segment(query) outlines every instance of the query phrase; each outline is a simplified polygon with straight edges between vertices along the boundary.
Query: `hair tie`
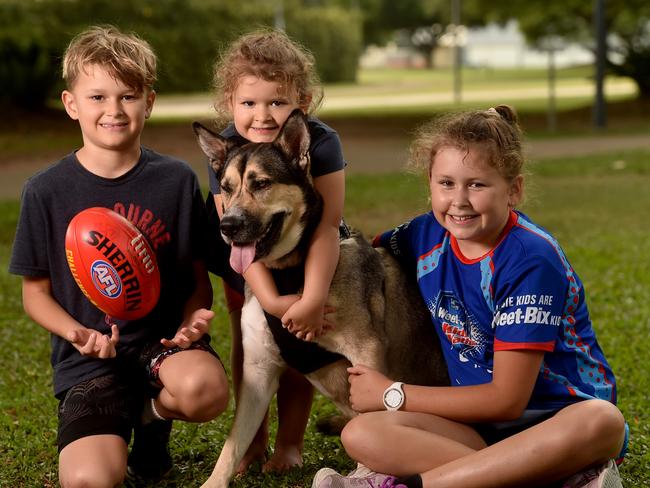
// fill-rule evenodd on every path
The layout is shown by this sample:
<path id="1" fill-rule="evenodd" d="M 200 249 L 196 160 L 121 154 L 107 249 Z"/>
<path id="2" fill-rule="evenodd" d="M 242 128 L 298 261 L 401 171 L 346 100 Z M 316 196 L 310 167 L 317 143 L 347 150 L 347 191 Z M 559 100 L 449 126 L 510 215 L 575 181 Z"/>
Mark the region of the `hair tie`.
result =
<path id="1" fill-rule="evenodd" d="M 493 107 L 490 107 L 487 111 L 487 112 L 496 113 L 498 114 L 497 110 Z"/>

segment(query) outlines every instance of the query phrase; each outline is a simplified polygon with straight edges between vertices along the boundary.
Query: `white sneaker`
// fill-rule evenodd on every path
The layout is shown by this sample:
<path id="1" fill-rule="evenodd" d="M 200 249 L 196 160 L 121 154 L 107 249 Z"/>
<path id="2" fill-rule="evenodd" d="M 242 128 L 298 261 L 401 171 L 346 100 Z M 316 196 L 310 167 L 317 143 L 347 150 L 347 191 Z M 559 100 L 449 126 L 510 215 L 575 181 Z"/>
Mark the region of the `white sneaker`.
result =
<path id="1" fill-rule="evenodd" d="M 330 468 L 322 468 L 315 476 L 312 484 L 312 488 L 406 488 L 405 484 L 395 484 L 395 477 L 383 474 L 371 472 L 371 474 L 362 477 L 352 476 L 344 476 L 338 473 L 334 470 Z"/>
<path id="2" fill-rule="evenodd" d="M 571 477 L 564 483 L 563 488 L 622 488 L 622 484 L 618 469 L 613 459 L 598 468 L 593 468 L 576 474 Z"/>
<path id="3" fill-rule="evenodd" d="M 334 469 L 325 467 L 319 470 L 314 477 L 312 484 L 312 488 L 318 488 L 325 479 L 329 476 L 334 474 L 338 474 Z"/>
<path id="4" fill-rule="evenodd" d="M 376 473 L 375 472 L 371 470 L 371 469 L 360 463 L 358 463 L 356 468 L 347 475 L 349 477 L 366 477 Z"/>
<path id="5" fill-rule="evenodd" d="M 325 467 L 319 470 L 316 474 L 313 480 L 312 484 L 312 488 L 318 488 L 325 479 L 331 475 L 340 475 L 334 469 Z M 347 475 L 348 478 L 357 478 L 366 477 L 375 474 L 371 469 L 367 467 L 360 463 L 358 463 L 356 468 Z"/>

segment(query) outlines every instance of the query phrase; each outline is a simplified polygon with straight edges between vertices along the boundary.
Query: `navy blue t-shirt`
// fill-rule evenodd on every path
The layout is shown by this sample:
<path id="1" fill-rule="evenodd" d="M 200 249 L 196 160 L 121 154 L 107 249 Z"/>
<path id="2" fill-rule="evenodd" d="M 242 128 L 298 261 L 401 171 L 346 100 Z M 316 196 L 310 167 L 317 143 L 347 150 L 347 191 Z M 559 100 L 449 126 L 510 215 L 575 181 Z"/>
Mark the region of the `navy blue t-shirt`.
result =
<path id="1" fill-rule="evenodd" d="M 146 317 L 135 321 L 112 320 L 119 326 L 120 336 L 115 359 L 100 359 L 83 356 L 66 340 L 56 335 L 51 336 L 51 363 L 54 370 L 54 394 L 58 395 L 80 382 L 112 372 L 125 361 L 131 361 L 143 346 L 164 337 L 172 338 L 182 320 L 185 304 L 195 287 L 193 261 L 205 259 L 208 244 L 206 211 L 197 176 L 186 162 L 143 148 L 136 166 L 120 177 L 111 179 L 98 176 L 85 169 L 73 153 L 33 176 L 24 185 L 19 219 L 9 269 L 11 273 L 29 277 L 48 277 L 51 281 L 53 297 L 69 314 L 86 327 L 97 330 L 103 334 L 110 333 L 104 314 L 83 295 L 73 278 L 66 259 L 65 238 L 68 223 L 80 210 L 97 206 L 112 209 L 132 222 L 148 240 L 156 256 L 161 276 L 161 289 L 158 304 Z"/>

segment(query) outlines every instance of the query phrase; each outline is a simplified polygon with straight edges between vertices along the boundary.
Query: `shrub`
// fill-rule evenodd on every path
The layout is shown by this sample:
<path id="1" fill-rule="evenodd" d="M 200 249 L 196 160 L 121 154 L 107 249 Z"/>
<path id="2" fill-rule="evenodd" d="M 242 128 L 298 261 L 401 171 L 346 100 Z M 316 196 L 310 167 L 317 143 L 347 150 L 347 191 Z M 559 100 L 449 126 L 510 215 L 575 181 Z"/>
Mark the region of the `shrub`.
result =
<path id="1" fill-rule="evenodd" d="M 42 108 L 62 87 L 60 61 L 65 48 L 72 37 L 90 25 L 112 24 L 127 32 L 135 32 L 150 43 L 159 57 L 158 81 L 155 86 L 158 92 L 181 92 L 208 91 L 211 85 L 212 66 L 220 47 L 242 32 L 272 23 L 274 11 L 271 2 L 259 1 L 242 3 L 235 0 L 224 0 L 217 2 L 193 0 L 47 0 L 3 0 L 0 4 L 0 84 L 3 88 L 0 97 L 0 105 L 36 109 Z M 294 8 L 287 16 L 288 33 L 314 52 L 322 81 L 350 81 L 355 79 L 357 61 L 361 47 L 361 24 L 357 16 L 348 17 L 341 8 Z"/>
<path id="2" fill-rule="evenodd" d="M 297 10 L 287 17 L 287 32 L 290 36 L 304 44 L 314 55 L 317 61 L 317 69 L 322 82 L 351 82 L 356 81 L 358 61 L 362 48 L 362 28 L 360 16 L 354 13 L 347 12 L 341 8 L 329 7 L 315 7 Z"/>

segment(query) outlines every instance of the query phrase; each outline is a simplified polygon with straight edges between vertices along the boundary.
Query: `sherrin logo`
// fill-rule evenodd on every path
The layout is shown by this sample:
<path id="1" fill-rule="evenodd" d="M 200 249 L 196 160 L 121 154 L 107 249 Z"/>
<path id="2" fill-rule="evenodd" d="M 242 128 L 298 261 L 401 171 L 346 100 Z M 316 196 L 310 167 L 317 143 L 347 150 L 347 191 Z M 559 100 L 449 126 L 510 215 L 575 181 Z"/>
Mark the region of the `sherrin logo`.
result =
<path id="1" fill-rule="evenodd" d="M 112 299 L 117 298 L 122 294 L 122 282 L 116 269 L 104 260 L 96 260 L 91 267 L 91 275 L 93 283 L 98 291 L 107 297 Z"/>

